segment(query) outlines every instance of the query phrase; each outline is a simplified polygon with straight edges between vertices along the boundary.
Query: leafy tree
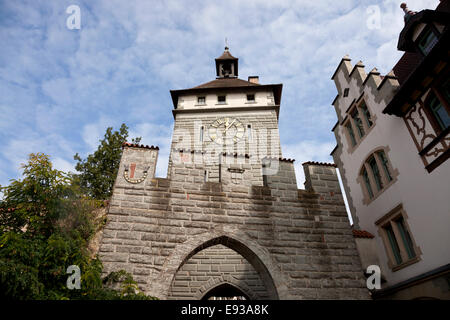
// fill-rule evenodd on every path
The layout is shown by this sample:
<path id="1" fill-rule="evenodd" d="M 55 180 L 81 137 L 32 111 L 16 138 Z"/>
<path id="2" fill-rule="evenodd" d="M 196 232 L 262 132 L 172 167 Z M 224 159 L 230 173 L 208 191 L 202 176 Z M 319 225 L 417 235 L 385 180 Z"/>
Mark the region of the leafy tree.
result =
<path id="1" fill-rule="evenodd" d="M 87 195 L 97 199 L 107 199 L 111 196 L 113 186 L 119 167 L 123 143 L 128 139 L 128 127 L 123 123 L 118 131 L 112 131 L 113 127 L 108 127 L 103 140 L 100 140 L 100 144 L 95 152 L 83 160 L 78 153 L 74 155 L 74 160 L 78 161 L 75 168 L 80 174 L 73 176 L 74 180 L 82 189 Z M 132 138 L 132 143 L 139 144 L 142 137 Z"/>
<path id="2" fill-rule="evenodd" d="M 23 180 L 13 180 L 9 186 L 0 188 L 4 195 L 0 203 L 0 299 L 150 299 L 139 291 L 136 283 L 129 274 L 124 271 L 115 272 L 102 279 L 102 262 L 88 250 L 88 242 L 102 226 L 102 220 L 96 217 L 96 212 L 103 206 L 103 201 L 93 200 L 85 196 L 71 180 L 69 174 L 53 169 L 48 156 L 39 153 L 30 155 L 28 163 L 23 166 Z M 69 265 L 78 265 L 81 270 L 81 290 L 69 290 L 66 285 L 67 277 L 66 271 Z M 114 290 L 112 286 L 115 282 L 119 283 Z"/>

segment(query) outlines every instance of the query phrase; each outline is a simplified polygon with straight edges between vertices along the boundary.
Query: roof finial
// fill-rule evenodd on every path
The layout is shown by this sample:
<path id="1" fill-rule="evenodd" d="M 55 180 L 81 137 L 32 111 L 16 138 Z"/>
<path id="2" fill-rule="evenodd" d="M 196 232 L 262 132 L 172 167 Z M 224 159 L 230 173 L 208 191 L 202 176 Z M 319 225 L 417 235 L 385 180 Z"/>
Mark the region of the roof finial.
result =
<path id="1" fill-rule="evenodd" d="M 407 4 L 403 2 L 402 4 L 401 2 L 400 8 L 402 8 L 405 14 L 404 17 L 404 19 L 405 25 L 413 15 L 417 13 L 417 12 L 410 10 L 407 6 Z"/>
<path id="2" fill-rule="evenodd" d="M 227 37 L 225 37 L 225 50 L 229 50 L 228 44 Z"/>

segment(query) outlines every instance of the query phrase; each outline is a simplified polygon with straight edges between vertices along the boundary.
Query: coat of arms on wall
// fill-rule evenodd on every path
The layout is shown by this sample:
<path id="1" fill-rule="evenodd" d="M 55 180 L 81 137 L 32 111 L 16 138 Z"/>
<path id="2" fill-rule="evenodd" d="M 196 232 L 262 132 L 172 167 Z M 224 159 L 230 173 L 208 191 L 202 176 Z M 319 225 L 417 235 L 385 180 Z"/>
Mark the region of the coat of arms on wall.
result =
<path id="1" fill-rule="evenodd" d="M 245 171 L 244 169 L 234 168 L 228 168 L 228 170 L 231 174 L 231 179 L 232 183 L 237 184 L 239 184 L 242 180 L 244 171 Z"/>
<path id="2" fill-rule="evenodd" d="M 124 174 L 123 174 L 126 181 L 133 184 L 137 184 L 143 182 L 146 178 L 148 174 L 149 166 L 146 167 L 143 172 L 143 176 L 140 178 L 134 178 L 135 171 L 136 167 L 136 165 L 137 164 L 133 163 L 129 165 L 125 165 L 125 167 Z"/>

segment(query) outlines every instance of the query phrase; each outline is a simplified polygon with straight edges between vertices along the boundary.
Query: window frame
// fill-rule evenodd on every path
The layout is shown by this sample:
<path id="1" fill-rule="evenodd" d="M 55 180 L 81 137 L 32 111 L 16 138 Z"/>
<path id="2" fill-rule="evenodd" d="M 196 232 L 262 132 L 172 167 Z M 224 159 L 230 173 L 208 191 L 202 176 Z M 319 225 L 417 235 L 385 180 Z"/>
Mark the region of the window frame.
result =
<path id="1" fill-rule="evenodd" d="M 428 93 L 426 97 L 423 101 L 423 106 L 426 114 L 434 130 L 438 134 L 446 130 L 449 126 L 445 128 L 440 124 L 438 119 L 435 114 L 430 105 L 430 101 L 433 95 L 440 103 L 441 107 L 445 109 L 448 115 L 450 115 L 450 101 L 447 101 L 444 96 L 440 89 L 449 79 L 445 80 L 441 78 L 437 83 L 430 87 L 430 91 Z"/>
<path id="2" fill-rule="evenodd" d="M 439 40 L 440 33 L 438 31 L 435 27 L 428 24 L 425 27 L 420 33 L 415 42 L 417 49 L 422 56 L 427 56 Z M 435 37 L 434 39 L 434 43 L 427 52 L 422 48 L 420 43 L 428 33 L 433 35 Z"/>
<path id="3" fill-rule="evenodd" d="M 217 104 L 218 104 L 222 105 L 227 104 L 226 95 L 217 95 Z M 222 101 L 218 100 L 222 97 L 224 97 L 224 101 Z"/>
<path id="4" fill-rule="evenodd" d="M 197 105 L 206 105 L 206 96 L 197 96 Z M 200 100 L 202 97 L 204 101 L 203 102 L 202 104 L 200 101 Z"/>
<path id="5" fill-rule="evenodd" d="M 375 224 L 378 228 L 378 233 L 380 236 L 384 245 L 386 254 L 388 259 L 388 267 L 394 272 L 404 268 L 421 260 L 422 253 L 420 247 L 418 247 L 416 243 L 408 223 L 407 220 L 408 217 L 401 203 L 394 208 L 382 217 L 375 221 Z M 400 220 L 405 236 L 407 235 L 409 239 L 403 236 L 398 223 Z M 398 252 L 396 252 L 397 248 L 394 248 L 395 246 L 392 240 L 394 240 L 398 248 Z M 414 255 L 410 256 L 410 250 Z M 388 232 L 392 229 L 392 233 Z M 394 239 L 390 239 L 393 235 Z"/>
<path id="6" fill-rule="evenodd" d="M 342 124 L 345 128 L 346 133 L 347 141 L 349 145 L 348 152 L 351 153 L 354 151 L 370 132 L 375 125 L 376 116 L 370 111 L 370 109 L 364 99 L 364 95 L 360 95 L 362 96 L 355 102 L 353 102 L 346 112 L 346 116 L 342 122 Z M 363 105 L 367 111 L 367 115 L 362 107 Z M 352 129 L 353 133 L 353 137 L 351 134 L 349 129 Z M 359 119 L 359 126 L 357 122 L 355 118 Z M 371 123 L 369 126 L 369 119 Z"/>
<path id="7" fill-rule="evenodd" d="M 256 101 L 256 95 L 253 93 L 249 93 L 251 94 L 246 94 L 246 103 L 255 103 Z M 253 96 L 253 100 L 249 100 L 249 96 Z"/>
<path id="8" fill-rule="evenodd" d="M 363 198 L 362 200 L 363 204 L 368 205 L 393 184 L 397 181 L 398 174 L 398 170 L 393 167 L 387 153 L 390 151 L 389 147 L 378 147 L 371 151 L 365 159 L 362 164 L 356 181 L 361 184 Z M 384 155 L 387 164 L 382 163 L 384 162 L 380 154 Z M 374 172 L 373 165 L 376 165 L 377 172 Z M 378 173 L 378 177 L 377 179 L 376 173 Z"/>

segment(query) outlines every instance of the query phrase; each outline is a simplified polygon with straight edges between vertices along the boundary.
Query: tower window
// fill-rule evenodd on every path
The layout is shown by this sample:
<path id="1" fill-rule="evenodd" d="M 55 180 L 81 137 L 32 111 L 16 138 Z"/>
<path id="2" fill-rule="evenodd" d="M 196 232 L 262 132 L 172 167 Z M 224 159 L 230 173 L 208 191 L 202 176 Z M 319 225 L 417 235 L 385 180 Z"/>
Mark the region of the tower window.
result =
<path id="1" fill-rule="evenodd" d="M 226 102 L 226 97 L 225 95 L 222 95 L 218 96 L 218 103 L 221 104 L 225 104 Z"/>
<path id="2" fill-rule="evenodd" d="M 201 96 L 199 97 L 198 98 L 197 104 L 198 103 L 200 105 L 204 105 L 206 104 L 206 100 L 205 96 Z"/>
<path id="3" fill-rule="evenodd" d="M 247 94 L 247 101 L 250 102 L 255 102 L 255 94 Z"/>
<path id="4" fill-rule="evenodd" d="M 200 133 L 199 138 L 200 142 L 203 142 L 204 132 L 204 126 L 201 126 L 200 129 Z"/>
<path id="5" fill-rule="evenodd" d="M 249 124 L 247 125 L 248 141 L 251 142 L 252 142 L 252 128 L 251 124 Z"/>

